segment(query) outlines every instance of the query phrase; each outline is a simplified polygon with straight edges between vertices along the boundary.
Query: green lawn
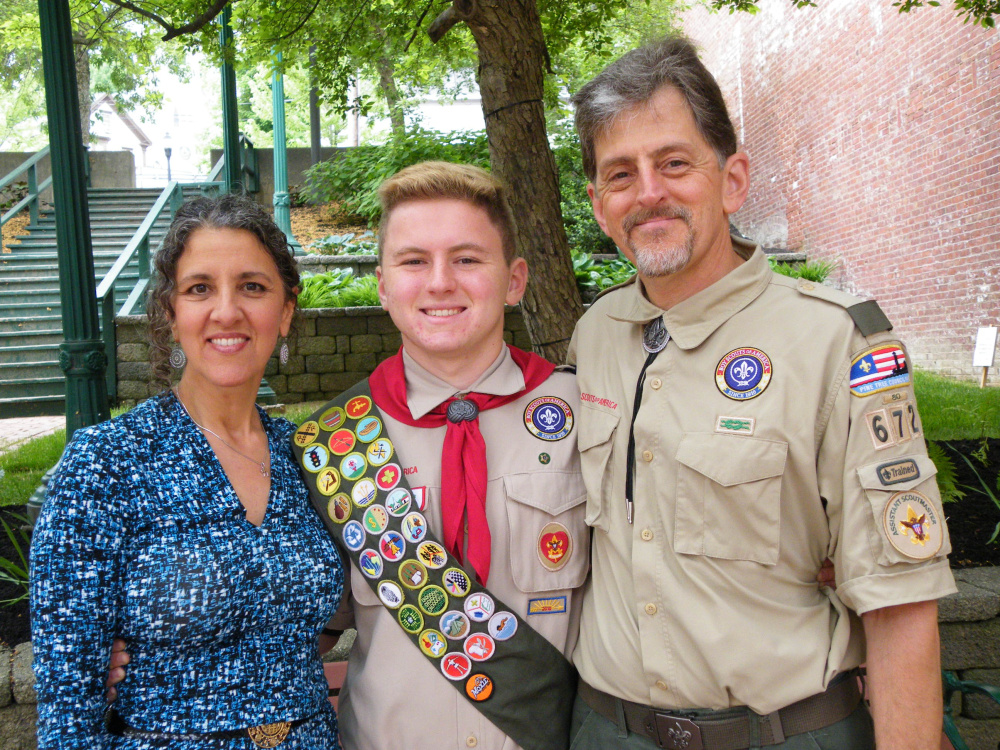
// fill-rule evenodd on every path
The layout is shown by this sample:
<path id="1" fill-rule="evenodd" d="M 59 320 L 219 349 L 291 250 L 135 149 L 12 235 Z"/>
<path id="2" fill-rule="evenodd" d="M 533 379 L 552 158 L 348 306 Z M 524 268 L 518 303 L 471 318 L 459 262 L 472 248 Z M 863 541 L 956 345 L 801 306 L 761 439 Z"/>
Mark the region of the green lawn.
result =
<path id="1" fill-rule="evenodd" d="M 54 433 L 28 442 L 8 453 L 0 455 L 0 471 L 4 472 L 0 480 L 0 506 L 24 504 L 40 483 L 42 475 L 57 462 L 62 453 L 65 443 L 65 430 L 59 430 Z"/>

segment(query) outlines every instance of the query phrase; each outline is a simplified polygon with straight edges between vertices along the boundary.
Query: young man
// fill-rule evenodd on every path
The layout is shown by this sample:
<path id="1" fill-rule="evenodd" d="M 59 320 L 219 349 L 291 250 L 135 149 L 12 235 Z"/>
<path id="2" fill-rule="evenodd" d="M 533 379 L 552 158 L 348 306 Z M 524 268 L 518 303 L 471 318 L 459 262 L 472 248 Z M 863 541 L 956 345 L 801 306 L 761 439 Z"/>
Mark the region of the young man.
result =
<path id="1" fill-rule="evenodd" d="M 354 423 L 354 453 L 363 453 L 375 474 L 375 505 L 384 504 L 389 517 L 402 516 L 399 536 L 360 510 L 370 508 L 363 478 L 344 491 L 353 469 L 340 467 L 338 494 L 323 489 L 323 470 L 304 462 L 317 504 L 335 538 L 359 549 L 335 628 L 358 628 L 339 705 L 341 736 L 347 750 L 481 748 L 507 750 L 566 736 L 573 685 L 568 683 L 565 702 L 549 712 L 534 713 L 560 686 L 533 684 L 533 679 L 572 682 L 570 669 L 553 669 L 549 660 L 532 667 L 532 652 L 547 649 L 569 655 L 575 645 L 580 589 L 588 573 L 588 533 L 583 516 L 584 491 L 576 449 L 577 390 L 572 374 L 553 372 L 552 364 L 503 344 L 504 305 L 520 301 L 529 275 L 525 261 L 514 254 L 511 218 L 500 183 L 478 167 L 425 162 L 403 170 L 382 184 L 378 279 L 380 299 L 402 334 L 402 351 L 379 366 L 368 382 L 375 408 Z M 365 404 L 349 394 L 340 406 L 327 405 L 303 425 L 303 442 L 315 437 L 314 455 L 344 452 L 335 445 L 343 421 L 339 408 L 362 413 Z M 394 464 L 410 486 L 410 497 L 379 482 L 379 472 Z M 463 578 L 478 580 L 488 591 L 463 591 Z M 424 548 L 425 530 L 445 549 Z M 523 660 L 505 661 L 504 651 L 516 647 Z M 494 722 L 523 730 L 518 737 L 511 737 Z M 446 593 L 447 605 L 424 601 L 428 592 L 435 599 Z M 359 516 L 365 532 L 346 529 Z M 534 631 L 545 637 L 517 647 Z M 327 466 L 337 468 L 341 456 L 330 455 Z M 371 429 L 365 421 L 374 415 L 380 426 Z M 307 460 L 311 442 L 297 449 Z"/>

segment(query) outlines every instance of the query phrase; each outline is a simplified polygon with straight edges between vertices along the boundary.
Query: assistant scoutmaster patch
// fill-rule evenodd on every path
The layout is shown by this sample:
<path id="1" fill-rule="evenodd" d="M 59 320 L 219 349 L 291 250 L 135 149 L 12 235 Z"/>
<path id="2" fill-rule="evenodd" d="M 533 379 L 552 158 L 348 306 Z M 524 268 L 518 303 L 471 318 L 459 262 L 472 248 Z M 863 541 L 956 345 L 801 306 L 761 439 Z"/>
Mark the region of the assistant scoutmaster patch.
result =
<path id="1" fill-rule="evenodd" d="M 943 543 L 943 532 L 938 515 L 930 499 L 916 491 L 906 491 L 893 494 L 886 505 L 883 518 L 885 532 L 890 543 L 901 554 L 914 559 L 928 559 L 937 554 Z"/>
<path id="2" fill-rule="evenodd" d="M 537 438 L 548 441 L 555 441 L 563 439 L 572 431 L 573 423 L 573 414 L 569 405 L 562 399 L 555 397 L 548 396 L 535 399 L 529 403 L 524 412 L 524 421 L 526 429 Z"/>
<path id="3" fill-rule="evenodd" d="M 739 401 L 748 400 L 759 395 L 768 387 L 772 374 L 772 366 L 769 358 L 763 351 L 753 348 L 739 348 L 727 353 L 720 361 L 716 370 L 716 381 L 718 389 L 728 398 Z"/>
<path id="4" fill-rule="evenodd" d="M 560 523 L 550 522 L 541 531 L 538 538 L 537 551 L 542 565 L 551 571 L 557 571 L 568 563 L 573 551 L 572 546 L 572 539 L 566 527 Z"/>

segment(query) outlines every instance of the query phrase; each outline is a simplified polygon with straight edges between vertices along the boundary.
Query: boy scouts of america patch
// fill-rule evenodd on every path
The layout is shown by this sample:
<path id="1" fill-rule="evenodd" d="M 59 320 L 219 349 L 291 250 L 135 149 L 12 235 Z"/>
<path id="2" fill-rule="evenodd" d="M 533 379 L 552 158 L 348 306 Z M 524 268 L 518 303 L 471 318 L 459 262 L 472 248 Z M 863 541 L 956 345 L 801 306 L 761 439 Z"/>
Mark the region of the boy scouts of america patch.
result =
<path id="1" fill-rule="evenodd" d="M 852 362 L 850 373 L 850 387 L 853 394 L 860 397 L 867 396 L 882 391 L 904 386 L 910 384 L 910 374 L 905 354 L 900 346 L 893 344 L 874 347 L 856 356 Z"/>
<path id="2" fill-rule="evenodd" d="M 772 374 L 772 367 L 769 357 L 759 349 L 751 348 L 739 348 L 727 353 L 720 361 L 716 370 L 716 383 L 721 393 L 731 399 L 741 401 L 751 399 L 759 395 L 768 387 Z"/>
<path id="3" fill-rule="evenodd" d="M 539 439 L 549 441 L 555 441 L 563 439 L 572 432 L 573 422 L 573 414 L 569 405 L 562 399 L 555 397 L 539 397 L 529 403 L 524 412 L 524 421 L 526 429 L 534 436 Z"/>
<path id="4" fill-rule="evenodd" d="M 566 527 L 559 523 L 551 522 L 546 525 L 539 534 L 537 549 L 540 561 L 544 567 L 551 571 L 557 571 L 567 564 L 572 554 L 572 538 Z"/>
<path id="5" fill-rule="evenodd" d="M 929 498 L 914 490 L 894 493 L 887 502 L 883 517 L 884 530 L 891 545 L 899 552 L 907 557 L 915 559 L 927 559 L 933 557 L 940 550 L 943 540 L 943 532 L 937 512 Z"/>

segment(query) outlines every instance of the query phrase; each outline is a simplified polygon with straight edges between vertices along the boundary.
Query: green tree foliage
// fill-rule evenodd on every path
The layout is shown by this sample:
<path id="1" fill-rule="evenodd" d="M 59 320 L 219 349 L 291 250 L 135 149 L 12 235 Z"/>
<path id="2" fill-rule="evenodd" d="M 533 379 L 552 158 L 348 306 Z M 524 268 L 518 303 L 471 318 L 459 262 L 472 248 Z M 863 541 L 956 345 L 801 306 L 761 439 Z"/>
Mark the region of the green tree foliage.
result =
<path id="1" fill-rule="evenodd" d="M 971 22 L 986 28 L 995 28 L 994 16 L 1000 15 L 1000 0 L 954 0 L 954 7 L 958 15 L 967 23 Z M 718 9 L 727 9 L 731 13 L 739 11 L 755 13 L 759 10 L 756 0 L 710 0 L 711 7 Z M 897 8 L 900 13 L 906 13 L 925 4 L 934 7 L 941 6 L 939 0 L 897 0 L 891 4 Z M 789 0 L 795 8 L 815 7 L 819 4 L 813 0 Z"/>

